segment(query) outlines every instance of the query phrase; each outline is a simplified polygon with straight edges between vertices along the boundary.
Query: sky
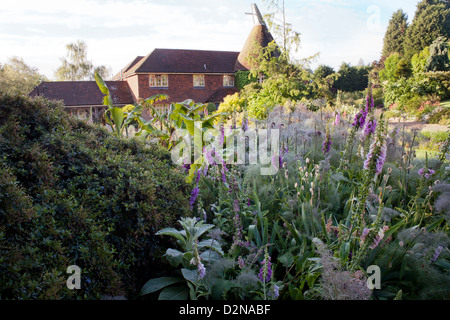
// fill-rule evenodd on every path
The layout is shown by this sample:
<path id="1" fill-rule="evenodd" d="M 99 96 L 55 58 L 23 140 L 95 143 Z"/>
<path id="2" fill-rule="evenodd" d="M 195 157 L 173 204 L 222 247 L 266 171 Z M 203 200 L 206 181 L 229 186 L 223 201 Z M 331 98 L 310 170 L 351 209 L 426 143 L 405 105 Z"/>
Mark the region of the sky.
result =
<path id="1" fill-rule="evenodd" d="M 58 0 L 0 0 L 0 63 L 7 63 L 8 58 L 15 56 L 23 59 L 28 65 L 36 68 L 50 80 L 54 80 L 54 73 L 61 64 L 60 58 L 67 57 L 66 45 L 81 40 L 87 42 L 88 58 L 95 65 L 105 65 L 111 68 L 113 74 L 117 73 L 137 56 L 145 56 L 156 48 L 237 51 L 241 50 L 253 26 L 253 19 L 245 12 L 251 12 L 251 4 L 255 2 L 263 15 L 270 12 L 264 0 Z M 292 28 L 301 34 L 301 44 L 299 50 L 293 54 L 295 58 L 302 59 L 319 54 L 310 66 L 313 70 L 319 65 L 323 64 L 333 67 L 337 71 L 343 62 L 358 65 L 361 61 L 368 64 L 380 58 L 385 31 L 392 14 L 400 8 L 407 13 L 410 23 L 413 19 L 418 0 L 285 0 L 286 21 L 292 24 Z"/>

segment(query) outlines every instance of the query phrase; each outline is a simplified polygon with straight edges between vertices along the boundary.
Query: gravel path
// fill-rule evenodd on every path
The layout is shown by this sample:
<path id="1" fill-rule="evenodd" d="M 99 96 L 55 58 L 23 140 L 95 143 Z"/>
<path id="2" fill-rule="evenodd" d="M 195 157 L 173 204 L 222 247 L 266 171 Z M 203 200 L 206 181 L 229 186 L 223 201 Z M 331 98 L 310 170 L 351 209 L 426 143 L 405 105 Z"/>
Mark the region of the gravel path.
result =
<path id="1" fill-rule="evenodd" d="M 419 122 L 414 120 L 406 120 L 405 122 L 405 126 L 407 130 L 412 130 L 416 129 L 420 131 L 434 132 L 439 131 L 448 131 L 450 128 L 450 126 L 446 126 L 435 124 L 428 124 L 423 122 Z M 397 118 L 390 118 L 388 121 L 390 125 L 394 125 L 403 128 L 404 122 L 403 124 L 403 119 Z"/>

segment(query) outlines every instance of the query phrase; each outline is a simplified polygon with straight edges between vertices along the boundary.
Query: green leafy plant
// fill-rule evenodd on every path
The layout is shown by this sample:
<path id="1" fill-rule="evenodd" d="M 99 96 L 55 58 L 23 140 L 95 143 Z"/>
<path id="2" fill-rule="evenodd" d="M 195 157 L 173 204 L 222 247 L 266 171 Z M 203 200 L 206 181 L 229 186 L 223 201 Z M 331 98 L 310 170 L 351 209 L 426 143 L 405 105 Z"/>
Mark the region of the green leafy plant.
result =
<path id="1" fill-rule="evenodd" d="M 199 242 L 200 238 L 215 225 L 205 224 L 195 218 L 182 218 L 178 221 L 182 227 L 180 231 L 173 228 L 166 228 L 157 232 L 156 235 L 167 235 L 176 239 L 176 242 L 181 250 L 168 248 L 164 256 L 175 269 L 181 265 L 181 273 L 182 277 L 162 277 L 149 280 L 143 287 L 141 291 L 141 295 L 149 294 L 157 291 L 162 290 L 159 296 L 160 300 L 173 299 L 177 300 L 190 298 L 192 300 L 196 300 L 203 296 L 207 296 L 209 293 L 203 279 L 206 271 L 202 261 L 210 262 L 224 255 L 220 243 L 212 239 L 203 240 Z M 171 284 L 183 282 L 186 286 L 171 287 Z"/>

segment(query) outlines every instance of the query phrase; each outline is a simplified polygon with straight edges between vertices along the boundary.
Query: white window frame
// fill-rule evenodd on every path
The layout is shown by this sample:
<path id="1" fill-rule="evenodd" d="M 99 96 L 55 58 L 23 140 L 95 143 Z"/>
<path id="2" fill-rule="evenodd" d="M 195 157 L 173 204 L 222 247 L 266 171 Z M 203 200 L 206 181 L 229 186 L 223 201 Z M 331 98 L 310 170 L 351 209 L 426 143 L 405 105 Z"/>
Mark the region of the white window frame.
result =
<path id="1" fill-rule="evenodd" d="M 170 110 L 171 104 L 156 104 L 154 107 L 157 111 L 162 113 L 163 114 L 167 115 L 168 114 Z"/>
<path id="2" fill-rule="evenodd" d="M 193 77 L 193 86 L 197 88 L 201 88 L 205 87 L 205 75 L 203 74 L 194 74 Z"/>
<path id="3" fill-rule="evenodd" d="M 223 86 L 226 87 L 234 87 L 235 83 L 234 82 L 234 76 L 232 75 L 224 75 L 223 78 Z"/>
<path id="4" fill-rule="evenodd" d="M 150 74 L 149 77 L 149 87 L 156 88 L 168 88 L 169 86 L 169 82 L 168 75 L 166 74 Z"/>
<path id="5" fill-rule="evenodd" d="M 263 74 L 259 74 L 258 83 L 261 84 L 263 83 L 265 79 L 265 75 Z"/>

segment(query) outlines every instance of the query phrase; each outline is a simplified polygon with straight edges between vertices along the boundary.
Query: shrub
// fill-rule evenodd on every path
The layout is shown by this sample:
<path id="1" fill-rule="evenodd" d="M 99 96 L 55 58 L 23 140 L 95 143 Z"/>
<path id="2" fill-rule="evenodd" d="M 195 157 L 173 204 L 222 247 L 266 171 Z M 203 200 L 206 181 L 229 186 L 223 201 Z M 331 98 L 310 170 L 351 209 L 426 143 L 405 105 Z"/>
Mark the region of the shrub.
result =
<path id="1" fill-rule="evenodd" d="M 435 113 L 429 117 L 427 122 L 431 124 L 450 125 L 450 108 L 445 108 Z"/>
<path id="2" fill-rule="evenodd" d="M 185 180 L 174 167 L 167 151 L 155 145 L 147 145 L 137 139 L 118 139 L 103 129 L 69 117 L 60 104 L 39 98 L 34 99 L 18 96 L 0 95 L 0 215 L 0 299 L 95 299 L 105 295 L 135 295 L 150 275 L 158 272 L 153 261 L 161 254 L 158 249 L 158 240 L 154 235 L 160 228 L 170 225 L 188 212 Z M 65 271 L 69 265 L 78 265 L 81 269 L 81 290 L 68 291 L 65 283 L 69 275 Z"/>
<path id="3" fill-rule="evenodd" d="M 240 70 L 235 73 L 235 85 L 238 90 L 242 90 L 245 86 L 249 84 L 257 81 L 257 79 L 253 76 L 251 75 L 250 71 L 242 71 Z"/>

